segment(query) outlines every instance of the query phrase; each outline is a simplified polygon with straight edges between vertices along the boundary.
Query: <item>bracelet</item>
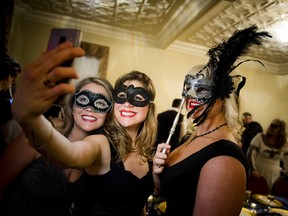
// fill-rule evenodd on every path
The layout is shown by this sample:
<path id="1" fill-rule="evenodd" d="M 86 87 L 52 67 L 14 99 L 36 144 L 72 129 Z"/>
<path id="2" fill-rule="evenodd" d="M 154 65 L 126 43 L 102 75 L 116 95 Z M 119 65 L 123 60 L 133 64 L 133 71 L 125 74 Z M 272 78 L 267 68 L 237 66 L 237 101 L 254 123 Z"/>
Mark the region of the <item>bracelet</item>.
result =
<path id="1" fill-rule="evenodd" d="M 45 148 L 46 147 L 47 147 L 53 136 L 53 127 L 51 127 L 51 130 L 50 135 L 46 142 L 42 145 L 40 146 L 36 146 L 32 144 L 32 147 L 36 150 L 40 150 Z"/>

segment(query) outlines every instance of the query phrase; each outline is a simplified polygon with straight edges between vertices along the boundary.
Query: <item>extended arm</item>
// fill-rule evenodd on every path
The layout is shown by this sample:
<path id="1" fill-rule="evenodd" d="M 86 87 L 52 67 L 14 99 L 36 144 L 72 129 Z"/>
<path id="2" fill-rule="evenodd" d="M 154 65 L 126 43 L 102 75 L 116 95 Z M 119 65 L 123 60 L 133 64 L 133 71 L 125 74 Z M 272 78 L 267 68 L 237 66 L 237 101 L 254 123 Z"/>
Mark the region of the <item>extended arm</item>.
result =
<path id="1" fill-rule="evenodd" d="M 82 146 L 78 142 L 72 143 L 65 137 L 53 128 L 51 124 L 42 114 L 46 112 L 60 95 L 69 94 L 74 92 L 74 84 L 62 83 L 57 84 L 60 80 L 78 78 L 75 68 L 71 67 L 59 67 L 60 64 L 69 59 L 82 56 L 84 53 L 81 48 L 73 48 L 71 42 L 65 42 L 49 52 L 43 54 L 35 61 L 25 67 L 18 82 L 12 106 L 12 111 L 16 119 L 23 129 L 31 145 L 39 152 L 46 155 L 52 160 L 63 166 L 81 168 L 87 164 L 91 163 L 93 155 L 90 157 L 86 157 L 86 155 L 81 153 Z M 89 152 L 89 145 L 85 145 L 88 149 L 86 152 Z M 77 160 L 80 158 L 85 159 L 85 161 Z"/>

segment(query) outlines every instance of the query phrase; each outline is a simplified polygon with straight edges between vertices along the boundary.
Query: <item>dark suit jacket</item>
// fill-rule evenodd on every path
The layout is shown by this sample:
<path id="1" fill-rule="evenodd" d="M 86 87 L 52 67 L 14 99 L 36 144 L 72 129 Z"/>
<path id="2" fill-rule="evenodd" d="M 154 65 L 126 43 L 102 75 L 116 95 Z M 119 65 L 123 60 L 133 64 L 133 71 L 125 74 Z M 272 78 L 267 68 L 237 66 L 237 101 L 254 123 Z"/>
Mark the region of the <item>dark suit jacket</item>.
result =
<path id="1" fill-rule="evenodd" d="M 163 142 L 166 142 L 169 135 L 170 130 L 173 124 L 175 118 L 177 114 L 177 111 L 173 110 L 167 110 L 157 115 L 158 123 L 158 129 L 157 136 L 156 145 Z M 172 136 L 169 144 L 171 145 L 171 152 L 178 144 L 180 134 L 181 124 L 183 120 L 184 115 L 182 113 L 179 117 L 179 119 L 173 135 Z"/>
<path id="2" fill-rule="evenodd" d="M 245 154 L 245 156 L 250 145 L 251 140 L 255 137 L 255 135 L 261 132 L 263 132 L 263 128 L 262 127 L 258 122 L 253 121 L 249 123 L 248 123 L 245 129 L 242 134 L 242 148 Z"/>

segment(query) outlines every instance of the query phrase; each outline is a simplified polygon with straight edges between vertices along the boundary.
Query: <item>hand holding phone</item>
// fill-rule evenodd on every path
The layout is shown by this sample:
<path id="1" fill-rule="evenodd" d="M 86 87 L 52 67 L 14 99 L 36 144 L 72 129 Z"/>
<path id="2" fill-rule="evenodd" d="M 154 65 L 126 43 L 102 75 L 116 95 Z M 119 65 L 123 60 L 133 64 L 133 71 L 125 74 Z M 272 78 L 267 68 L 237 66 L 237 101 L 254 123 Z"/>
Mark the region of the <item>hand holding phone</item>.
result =
<path id="1" fill-rule="evenodd" d="M 53 28 L 51 31 L 49 40 L 48 42 L 47 51 L 49 51 L 53 49 L 58 46 L 58 45 L 67 41 L 71 41 L 74 47 L 80 46 L 81 32 L 79 29 L 59 28 Z M 74 60 L 75 59 L 71 59 L 64 62 L 59 66 L 64 67 L 68 67 L 73 66 Z M 54 103 L 54 104 L 59 105 L 63 104 L 64 100 L 63 102 L 64 97 L 62 96 L 61 95 Z M 55 84 L 62 83 L 67 83 L 71 80 L 69 79 L 64 79 L 59 81 Z"/>
<path id="2" fill-rule="evenodd" d="M 53 28 L 51 31 L 49 40 L 47 48 L 47 51 L 49 51 L 53 49 L 59 45 L 60 44 L 68 40 L 72 42 L 74 47 L 79 46 L 80 46 L 81 31 L 78 29 L 60 28 Z M 68 67 L 73 65 L 73 59 L 71 59 L 61 64 L 61 66 Z"/>

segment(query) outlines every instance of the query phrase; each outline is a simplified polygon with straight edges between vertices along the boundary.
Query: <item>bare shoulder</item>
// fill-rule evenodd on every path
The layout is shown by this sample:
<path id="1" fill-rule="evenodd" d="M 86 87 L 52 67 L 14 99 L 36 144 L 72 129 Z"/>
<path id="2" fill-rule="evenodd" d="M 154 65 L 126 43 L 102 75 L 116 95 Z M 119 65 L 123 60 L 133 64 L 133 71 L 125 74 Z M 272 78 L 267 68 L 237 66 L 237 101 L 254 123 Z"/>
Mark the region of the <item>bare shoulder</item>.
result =
<path id="1" fill-rule="evenodd" d="M 221 156 L 215 157 L 206 162 L 202 170 L 203 171 L 205 172 L 205 175 L 211 175 L 216 173 L 220 173 L 228 175 L 236 175 L 236 176 L 245 174 L 246 173 L 245 168 L 241 162 L 235 158 L 230 156 L 223 156 L 225 155 Z"/>
<path id="2" fill-rule="evenodd" d="M 211 214 L 216 215 L 239 215 L 244 199 L 246 187 L 246 172 L 244 167 L 241 162 L 234 158 L 229 156 L 220 156 L 213 158 L 206 163 L 202 169 L 200 175 L 197 189 L 197 193 L 195 209 L 197 209 L 198 213 L 195 213 L 195 215 L 200 215 L 204 211 Z M 223 206 L 224 202 L 226 204 L 229 199 L 229 208 Z"/>

